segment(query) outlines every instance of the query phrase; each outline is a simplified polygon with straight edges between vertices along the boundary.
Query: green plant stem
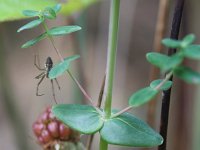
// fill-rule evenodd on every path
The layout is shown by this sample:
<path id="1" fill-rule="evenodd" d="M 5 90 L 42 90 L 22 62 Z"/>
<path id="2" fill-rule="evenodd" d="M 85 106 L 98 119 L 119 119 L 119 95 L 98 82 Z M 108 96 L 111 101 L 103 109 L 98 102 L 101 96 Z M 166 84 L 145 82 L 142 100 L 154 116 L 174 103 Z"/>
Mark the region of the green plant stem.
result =
<path id="1" fill-rule="evenodd" d="M 92 99 L 89 95 L 84 89 L 72 73 L 68 70 L 67 72 L 69 75 L 79 88 L 83 94 L 87 99 L 95 108 L 99 113 L 101 113 L 100 109 L 96 108 L 94 104 L 93 105 L 93 101 Z M 57 48 L 56 49 L 55 43 L 51 35 L 48 35 L 50 41 L 56 52 L 58 56 L 63 63 L 64 59 Z M 48 33 L 49 30 L 45 22 L 43 22 L 43 26 L 46 32 Z"/>
<path id="2" fill-rule="evenodd" d="M 100 141 L 100 146 L 99 150 L 107 150 L 108 149 L 108 145 L 106 141 L 104 139 L 103 140 L 101 136 Z"/>
<path id="3" fill-rule="evenodd" d="M 166 82 L 172 77 L 173 73 L 173 71 L 170 71 L 165 77 L 161 83 L 154 88 L 156 90 L 161 90 L 159 89 L 163 86 L 162 85 L 166 84 L 164 83 Z M 128 111 L 134 107 L 135 106 L 129 106 L 125 108 L 117 113 L 116 113 L 110 117 L 112 118 L 116 117 Z"/>
<path id="4" fill-rule="evenodd" d="M 111 114 L 112 95 L 113 87 L 113 83 L 115 68 L 116 57 L 117 49 L 117 44 L 118 28 L 119 16 L 120 0 L 112 0 L 111 3 L 110 17 L 109 30 L 109 36 L 108 47 L 107 52 L 108 50 L 107 57 L 106 75 L 105 88 L 105 94 L 106 92 L 105 99 L 105 108 L 104 106 L 105 114 L 105 118 L 110 118 Z"/>

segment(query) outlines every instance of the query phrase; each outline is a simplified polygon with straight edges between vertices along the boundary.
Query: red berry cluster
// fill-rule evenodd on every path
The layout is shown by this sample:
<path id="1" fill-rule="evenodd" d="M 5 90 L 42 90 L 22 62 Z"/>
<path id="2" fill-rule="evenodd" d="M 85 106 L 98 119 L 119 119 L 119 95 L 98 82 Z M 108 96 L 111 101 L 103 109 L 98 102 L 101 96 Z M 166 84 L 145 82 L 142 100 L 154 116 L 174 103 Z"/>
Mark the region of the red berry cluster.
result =
<path id="1" fill-rule="evenodd" d="M 75 143 L 79 141 L 79 135 L 77 132 L 66 126 L 55 118 L 55 117 L 51 111 L 51 107 L 48 107 L 40 117 L 34 122 L 32 127 L 35 134 L 39 143 L 40 144 L 45 147 L 51 146 L 54 143 L 64 141 L 69 141 Z"/>

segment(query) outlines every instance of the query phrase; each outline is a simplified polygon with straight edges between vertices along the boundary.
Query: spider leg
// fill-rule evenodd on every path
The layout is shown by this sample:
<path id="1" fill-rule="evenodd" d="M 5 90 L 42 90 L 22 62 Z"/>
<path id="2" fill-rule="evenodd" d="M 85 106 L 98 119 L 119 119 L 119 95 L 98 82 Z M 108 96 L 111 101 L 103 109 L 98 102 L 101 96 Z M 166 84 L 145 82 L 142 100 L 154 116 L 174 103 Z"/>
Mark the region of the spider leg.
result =
<path id="1" fill-rule="evenodd" d="M 40 94 L 38 93 L 39 89 L 39 86 L 44 79 L 45 77 L 45 73 L 41 78 L 37 85 L 36 94 L 36 96 L 41 96 L 45 94 Z"/>
<path id="2" fill-rule="evenodd" d="M 39 79 L 40 78 L 46 73 L 44 72 L 40 73 L 37 77 L 36 75 L 35 79 Z"/>
<path id="3" fill-rule="evenodd" d="M 35 53 L 34 59 L 34 63 L 35 67 L 39 70 L 46 70 L 42 68 L 41 69 L 39 62 L 39 60 L 37 65 L 37 62 L 38 58 L 37 60 L 37 55 Z"/>
<path id="4" fill-rule="evenodd" d="M 54 87 L 52 78 L 50 81 L 51 81 L 52 88 L 52 92 L 55 103 L 57 104 L 57 100 L 56 100 Z"/>
<path id="5" fill-rule="evenodd" d="M 59 90 L 62 88 L 60 86 L 57 79 L 55 77 L 54 81 L 55 80 Z"/>

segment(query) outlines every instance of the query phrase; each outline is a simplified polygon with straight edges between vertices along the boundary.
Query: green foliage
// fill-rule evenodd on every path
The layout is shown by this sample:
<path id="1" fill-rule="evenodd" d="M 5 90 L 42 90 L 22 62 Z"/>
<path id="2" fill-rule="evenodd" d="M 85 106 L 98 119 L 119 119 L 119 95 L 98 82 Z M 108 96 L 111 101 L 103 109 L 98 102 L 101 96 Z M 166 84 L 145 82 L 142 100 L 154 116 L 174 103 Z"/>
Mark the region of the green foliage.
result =
<path id="1" fill-rule="evenodd" d="M 174 71 L 174 74 L 180 78 L 188 83 L 195 84 L 200 84 L 200 74 L 198 72 L 194 71 L 191 69 L 187 67 L 183 66 L 181 66 L 177 67 Z"/>
<path id="2" fill-rule="evenodd" d="M 36 19 L 38 20 L 34 20 L 21 27 L 21 28 L 16 31 L 19 32 L 20 32 L 24 30 L 29 29 L 36 27 L 42 23 L 43 21 L 43 19 Z"/>
<path id="3" fill-rule="evenodd" d="M 31 10 L 25 10 L 21 13 L 25 16 L 30 17 L 35 17 L 40 15 L 40 12 L 39 11 Z"/>
<path id="4" fill-rule="evenodd" d="M 100 133 L 103 139 L 109 143 L 112 144 L 125 146 L 142 147 L 151 147 L 156 146 L 162 144 L 163 140 L 161 136 L 157 133 L 144 122 L 143 121 L 138 119 L 134 116 L 128 113 L 124 113 L 117 117 L 106 120 L 103 126 L 103 127 L 100 131 Z"/>
<path id="5" fill-rule="evenodd" d="M 173 84 L 172 81 L 168 81 L 164 82 L 164 84 L 158 89 L 161 90 L 168 90 L 172 85 Z M 150 83 L 150 87 L 155 89 L 155 88 L 161 84 L 164 80 L 162 79 L 158 79 L 156 80 L 155 80 Z"/>
<path id="6" fill-rule="evenodd" d="M 22 45 L 22 48 L 27 48 L 34 45 L 43 39 L 47 36 L 46 32 L 33 39 L 29 41 Z"/>
<path id="7" fill-rule="evenodd" d="M 159 91 L 155 89 L 150 87 L 146 87 L 146 88 L 141 89 L 133 94 L 129 99 L 129 105 L 132 106 L 137 107 L 148 102 L 149 101 L 157 95 Z"/>
<path id="8" fill-rule="evenodd" d="M 98 131 L 102 128 L 103 124 L 103 121 L 100 114 L 98 113 L 94 107 L 87 105 L 63 104 L 58 105 L 54 106 L 52 110 L 56 117 L 60 120 L 65 124 L 74 129 L 82 133 L 86 134 L 90 134 L 94 133 Z"/>
<path id="9" fill-rule="evenodd" d="M 169 38 L 165 38 L 167 39 L 162 40 L 162 44 L 166 46 L 166 47 L 173 48 L 179 48 L 181 45 L 181 41 L 174 40 Z"/>
<path id="10" fill-rule="evenodd" d="M 73 33 L 71 32 L 75 32 L 82 29 L 80 28 L 82 27 L 76 26 L 59 26 L 61 27 L 57 27 L 51 28 L 48 32 L 48 34 L 52 36 L 58 36 Z"/>
<path id="11" fill-rule="evenodd" d="M 61 62 L 53 67 L 50 71 L 49 74 L 49 78 L 52 79 L 56 78 L 61 75 L 66 71 L 69 69 L 70 65 L 71 62 L 79 58 L 81 56 L 77 55 L 73 55 L 75 56 L 72 56 L 65 58 L 63 62 Z"/>
<path id="12" fill-rule="evenodd" d="M 183 39 L 181 44 L 182 48 L 186 47 L 193 43 L 195 39 L 195 35 L 193 34 L 188 34 L 190 35 L 186 35 Z"/>
<path id="13" fill-rule="evenodd" d="M 192 59 L 200 60 L 200 45 L 191 45 L 189 46 L 184 49 L 183 48 L 183 53 L 185 57 Z"/>

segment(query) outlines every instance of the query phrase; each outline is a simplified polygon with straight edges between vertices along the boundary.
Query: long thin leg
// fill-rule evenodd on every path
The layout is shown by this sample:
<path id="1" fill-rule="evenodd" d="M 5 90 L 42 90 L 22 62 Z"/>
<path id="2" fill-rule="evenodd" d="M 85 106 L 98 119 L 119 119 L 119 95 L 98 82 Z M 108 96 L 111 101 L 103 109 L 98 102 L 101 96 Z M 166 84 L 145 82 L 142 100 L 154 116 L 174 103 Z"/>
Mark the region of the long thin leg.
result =
<path id="1" fill-rule="evenodd" d="M 39 86 L 44 79 L 45 77 L 45 75 L 43 75 L 39 82 L 38 81 L 36 92 L 36 96 L 41 96 L 45 94 L 40 94 L 38 93 L 39 89 Z"/>
<path id="2" fill-rule="evenodd" d="M 36 75 L 35 79 L 39 79 L 40 78 L 44 75 L 45 75 L 45 72 L 40 73 L 37 77 Z"/>
<path id="3" fill-rule="evenodd" d="M 39 63 L 39 61 L 37 65 L 37 59 L 38 61 L 37 56 L 35 53 L 34 60 L 34 64 L 38 70 L 44 70 L 46 69 L 41 68 Z"/>
<path id="4" fill-rule="evenodd" d="M 57 100 L 56 100 L 54 87 L 52 78 L 50 81 L 51 81 L 52 88 L 52 92 L 55 103 L 57 104 Z"/>
<path id="5" fill-rule="evenodd" d="M 59 90 L 61 89 L 61 88 L 57 79 L 55 77 L 55 80 Z"/>

